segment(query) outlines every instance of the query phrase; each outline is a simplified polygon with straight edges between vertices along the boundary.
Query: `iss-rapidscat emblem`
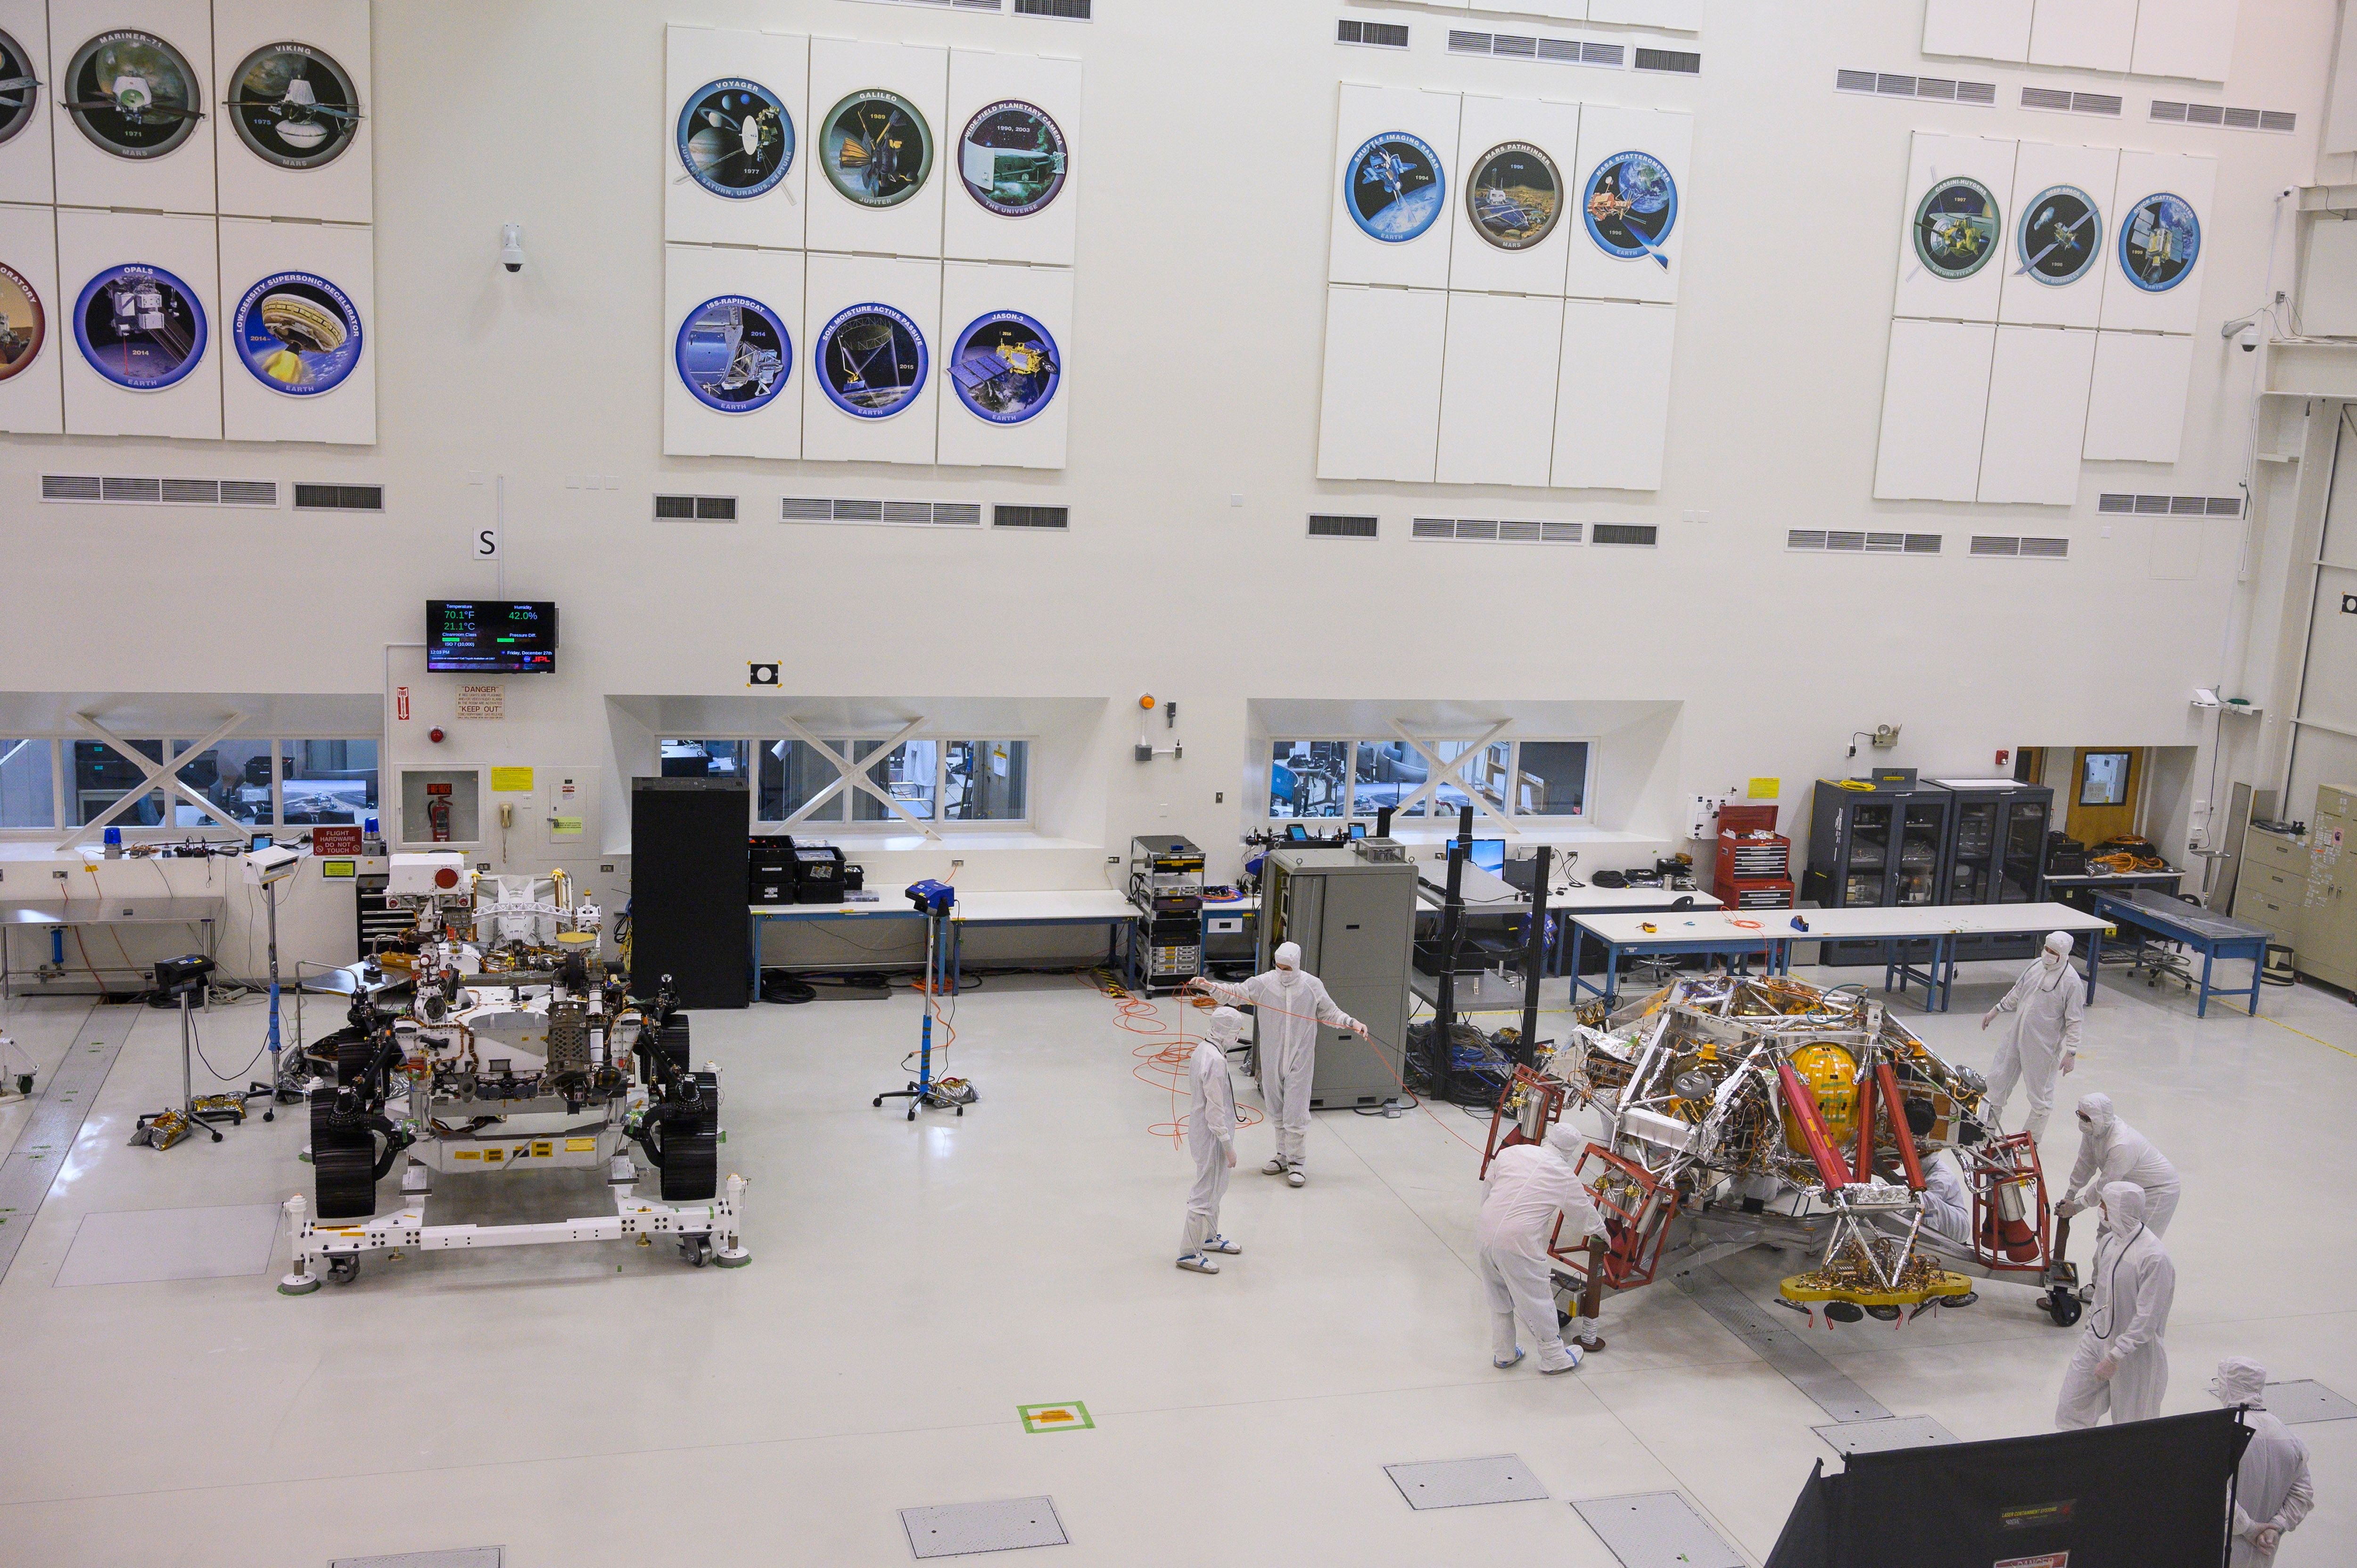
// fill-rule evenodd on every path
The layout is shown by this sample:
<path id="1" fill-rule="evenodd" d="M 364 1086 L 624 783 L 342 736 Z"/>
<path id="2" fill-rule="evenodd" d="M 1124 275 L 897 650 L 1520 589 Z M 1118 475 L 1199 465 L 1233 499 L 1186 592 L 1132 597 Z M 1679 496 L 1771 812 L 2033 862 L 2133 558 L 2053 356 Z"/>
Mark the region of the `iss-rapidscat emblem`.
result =
<path id="1" fill-rule="evenodd" d="M 1060 352 L 1048 328 L 1032 317 L 1012 310 L 989 313 L 971 323 L 958 338 L 949 371 L 959 399 L 971 412 L 987 422 L 1009 425 L 1025 423 L 1043 411 L 1056 395 L 1061 374 Z"/>
<path id="2" fill-rule="evenodd" d="M 1426 232 L 1443 209 L 1446 198 L 1446 177 L 1438 157 L 1426 142 L 1409 133 L 1392 131 L 1367 139 L 1353 154 L 1344 173 L 1344 199 L 1352 220 L 1364 233 L 1383 243 L 1405 243 Z"/>
<path id="3" fill-rule="evenodd" d="M 269 390 L 291 396 L 312 396 L 333 390 L 350 375 L 361 354 L 364 329 L 358 311 L 345 292 L 324 277 L 296 271 L 267 276 L 245 291 L 232 317 L 232 340 L 246 369 Z"/>
<path id="4" fill-rule="evenodd" d="M 834 315 L 821 330 L 813 353 L 814 371 L 829 400 L 847 413 L 861 419 L 881 420 L 900 413 L 922 391 L 930 368 L 929 350 L 920 330 L 909 317 L 890 306 L 871 303 L 851 306 Z"/>
<path id="5" fill-rule="evenodd" d="M 2100 247 L 2102 226 L 2098 208 L 2086 192 L 2066 185 L 2048 188 L 2020 209 L 2025 215 L 2016 230 L 2020 272 L 2049 286 L 2061 286 L 2077 281 L 2093 264 Z"/>
<path id="6" fill-rule="evenodd" d="M 1051 116 L 1036 105 L 1017 99 L 988 104 L 971 117 L 959 141 L 959 170 L 963 186 L 974 200 L 987 210 L 1004 217 L 1027 217 L 1047 207 L 1063 188 L 1068 173 L 1068 153 L 1064 134 Z"/>
<path id="7" fill-rule="evenodd" d="M 2182 282 L 2195 263 L 2201 247 L 2201 227 L 2198 216 L 2184 199 L 2170 193 L 2154 193 L 2135 203 L 2123 221 L 2119 243 L 2119 263 L 2132 283 L 2147 292 L 2164 293 Z"/>
<path id="8" fill-rule="evenodd" d="M 690 92 L 682 109 L 675 131 L 676 150 L 687 177 L 705 190 L 726 199 L 749 199 L 771 190 L 790 171 L 796 150 L 796 131 L 791 115 L 776 94 L 756 81 L 731 78 L 714 81 Z"/>
<path id="9" fill-rule="evenodd" d="M 0 382 L 13 378 L 33 364 L 47 341 L 47 311 L 37 291 L 24 275 L 5 264 L 0 264 Z"/>
<path id="10" fill-rule="evenodd" d="M 182 381 L 201 360 L 209 338 L 209 323 L 193 290 L 174 274 L 151 264 L 122 263 L 97 274 L 81 290 L 73 314 L 77 347 L 94 371 L 113 385 L 135 391 L 164 390 Z"/>
<path id="11" fill-rule="evenodd" d="M 1598 246 L 1612 256 L 1627 260 L 1651 258 L 1666 271 L 1670 262 L 1659 250 L 1674 228 L 1679 212 L 1675 182 L 1662 160 L 1642 151 L 1621 151 L 1603 159 L 1588 177 L 1582 199 L 1587 230 Z"/>
<path id="12" fill-rule="evenodd" d="M 675 339 L 675 364 L 684 387 L 703 404 L 725 413 L 748 413 L 772 402 L 791 377 L 794 351 L 788 329 L 773 309 L 748 296 L 725 295 L 709 299 L 687 313 Z"/>
<path id="13" fill-rule="evenodd" d="M 1478 160 L 1466 185 L 1467 213 L 1472 225 L 1487 242 L 1510 252 L 1530 249 L 1544 241 L 1555 229 L 1561 215 L 1562 184 L 1556 166 L 1544 151 L 1526 142 L 1510 142 L 1491 148 Z"/>
<path id="14" fill-rule="evenodd" d="M 254 50 L 242 61 L 231 77 L 227 104 L 230 119 L 243 145 L 267 163 L 295 170 L 315 169 L 333 162 L 350 144 L 359 127 L 360 109 L 355 84 L 339 62 L 323 51 L 298 42 L 281 40 Z"/>
<path id="15" fill-rule="evenodd" d="M 822 131 L 820 162 L 831 184 L 847 199 L 869 208 L 891 208 L 911 198 L 922 188 L 931 170 L 934 152 L 931 132 L 920 111 L 904 96 L 873 88 L 847 95 L 829 112 Z"/>
<path id="16" fill-rule="evenodd" d="M 185 143 L 203 116 L 195 72 L 183 54 L 168 41 L 145 31 L 115 30 L 93 37 L 75 53 L 67 70 L 60 102 L 92 145 L 115 156 L 135 160 L 161 156 Z"/>
<path id="17" fill-rule="evenodd" d="M 1952 282 L 1977 274 L 1996 252 L 2001 241 L 2002 217 L 1996 202 L 1986 186 L 1969 177 L 1956 177 L 1937 181 L 1924 196 L 1915 213 L 1912 242 L 1919 262 L 1934 275 Z"/>

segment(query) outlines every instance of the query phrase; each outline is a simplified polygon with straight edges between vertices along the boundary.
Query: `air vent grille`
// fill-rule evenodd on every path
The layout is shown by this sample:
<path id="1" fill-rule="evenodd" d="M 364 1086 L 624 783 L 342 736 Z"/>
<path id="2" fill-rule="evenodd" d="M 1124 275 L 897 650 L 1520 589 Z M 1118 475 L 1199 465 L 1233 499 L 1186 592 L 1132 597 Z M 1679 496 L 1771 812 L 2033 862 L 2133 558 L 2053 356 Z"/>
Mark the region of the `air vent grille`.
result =
<path id="1" fill-rule="evenodd" d="M 2070 542 L 2065 538 L 2024 536 L 2020 542 L 2020 555 L 2025 558 L 2061 559 L 2067 556 Z"/>
<path id="2" fill-rule="evenodd" d="M 2256 110 L 2171 101 L 2154 100 L 2148 106 L 2149 120 L 2161 123 L 2205 125 L 2289 134 L 2296 130 L 2298 116 L 2293 112 Z"/>
<path id="3" fill-rule="evenodd" d="M 2121 115 L 2124 101 L 2117 95 L 2103 94 L 2074 91 L 2072 95 L 2072 109 L 2073 113 L 2115 117 Z"/>
<path id="4" fill-rule="evenodd" d="M 2099 496 L 2099 513 L 2120 515 L 2132 514 L 2224 517 L 2238 518 L 2244 514 L 2241 497 L 2166 496 L 2105 493 Z"/>
<path id="5" fill-rule="evenodd" d="M 1642 71 L 1690 74 L 1700 74 L 1703 59 L 1698 52 L 1673 50 L 1640 47 L 1635 49 L 1634 69 Z"/>
<path id="6" fill-rule="evenodd" d="M 114 476 L 42 475 L 41 494 L 43 501 L 68 501 L 274 508 L 279 504 L 277 481 Z"/>
<path id="7" fill-rule="evenodd" d="M 1016 15 L 1067 19 L 1088 20 L 1092 15 L 1092 0 L 1013 0 L 1013 10 Z"/>
<path id="8" fill-rule="evenodd" d="M 1529 520 L 1505 520 L 1416 518 L 1411 521 L 1411 537 L 1416 539 L 1471 541 L 1511 543 L 1581 544 L 1586 527 L 1583 523 Z"/>
<path id="9" fill-rule="evenodd" d="M 1059 506 L 1016 505 L 999 504 L 993 508 L 993 526 L 1000 528 L 1019 528 L 1065 530 L 1069 529 L 1069 508 Z"/>
<path id="10" fill-rule="evenodd" d="M 1484 55 L 1623 70 L 1629 54 L 1625 45 L 1572 38 L 1502 35 L 1463 29 L 1449 29 L 1447 47 L 1449 52 Z M 1375 24 L 1365 24 L 1371 32 Z"/>
<path id="11" fill-rule="evenodd" d="M 2020 102 L 2022 108 L 2055 112 L 2069 112 L 2072 107 L 2072 94 L 2067 90 L 2035 87 L 2024 87 L 2021 91 Z"/>
<path id="12" fill-rule="evenodd" d="M 933 504 L 931 521 L 934 525 L 966 527 L 980 527 L 982 521 L 982 510 L 980 503 L 944 502 Z"/>
<path id="13" fill-rule="evenodd" d="M 832 520 L 834 504 L 831 499 L 819 498 L 799 498 L 789 497 L 783 499 L 781 516 L 783 521 L 824 521 Z"/>
<path id="14" fill-rule="evenodd" d="M 737 497 L 728 496 L 658 494 L 653 497 L 653 519 L 660 521 L 736 521 L 737 517 Z"/>
<path id="15" fill-rule="evenodd" d="M 295 487 L 294 507 L 298 510 L 354 510 L 381 512 L 383 509 L 384 487 L 374 485 L 344 485 L 297 482 Z M 224 498 L 230 488 L 224 483 Z"/>
<path id="16" fill-rule="evenodd" d="M 2069 542 L 2066 538 L 2045 537 L 1973 535 L 1970 553 L 1975 557 L 1997 557 L 2061 559 L 2068 557 Z"/>
<path id="17" fill-rule="evenodd" d="M 1354 516 L 1326 514 L 1313 514 L 1308 518 L 1308 536 L 1313 538 L 1360 539 L 1372 540 L 1379 536 L 1379 519 L 1372 516 Z"/>
<path id="18" fill-rule="evenodd" d="M 1837 91 L 1868 95 L 1966 103 L 1986 106 L 1995 104 L 1996 84 L 1837 68 L 1835 88 Z"/>
<path id="19" fill-rule="evenodd" d="M 1591 531 L 1591 542 L 1598 545 L 1655 547 L 1658 542 L 1658 526 L 1650 524 L 1628 524 L 1597 523 Z"/>
<path id="20" fill-rule="evenodd" d="M 1870 554 L 1936 555 L 1942 552 L 1942 534 L 1891 532 L 1801 530 L 1788 530 L 1787 549 L 1801 551 Z"/>
<path id="21" fill-rule="evenodd" d="M 1405 48 L 1409 43 L 1409 30 L 1406 26 L 1344 19 L 1338 22 L 1337 42 L 1386 48 Z"/>
<path id="22" fill-rule="evenodd" d="M 982 503 L 829 498 L 786 497 L 780 500 L 780 521 L 787 521 L 856 523 L 917 526 L 981 527 Z"/>
<path id="23" fill-rule="evenodd" d="M 881 503 L 882 521 L 887 523 L 902 524 L 930 523 L 932 520 L 932 508 L 930 502 L 888 501 Z"/>
<path id="24" fill-rule="evenodd" d="M 1451 52 L 1490 54 L 1491 47 L 1491 36 L 1487 33 L 1458 29 L 1449 29 L 1447 48 Z"/>

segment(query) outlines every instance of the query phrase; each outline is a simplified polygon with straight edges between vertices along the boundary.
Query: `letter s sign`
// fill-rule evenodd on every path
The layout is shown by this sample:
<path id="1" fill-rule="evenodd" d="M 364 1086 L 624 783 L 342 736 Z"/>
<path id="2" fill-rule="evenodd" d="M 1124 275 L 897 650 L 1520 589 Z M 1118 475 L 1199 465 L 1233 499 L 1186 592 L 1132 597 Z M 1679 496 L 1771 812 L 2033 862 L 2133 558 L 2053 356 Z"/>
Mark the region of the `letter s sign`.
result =
<path id="1" fill-rule="evenodd" d="M 496 526 L 479 527 L 474 532 L 470 547 L 470 558 L 479 561 L 497 560 L 500 553 L 500 531 Z"/>

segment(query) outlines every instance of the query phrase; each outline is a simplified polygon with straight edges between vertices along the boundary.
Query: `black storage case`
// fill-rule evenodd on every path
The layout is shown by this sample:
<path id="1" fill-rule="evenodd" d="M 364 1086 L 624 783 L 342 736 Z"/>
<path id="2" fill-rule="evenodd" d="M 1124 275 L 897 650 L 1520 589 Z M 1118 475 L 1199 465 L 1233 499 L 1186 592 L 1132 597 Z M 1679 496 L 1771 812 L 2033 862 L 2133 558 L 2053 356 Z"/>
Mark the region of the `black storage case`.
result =
<path id="1" fill-rule="evenodd" d="M 631 780 L 632 925 L 631 989 L 635 995 L 652 996 L 663 975 L 670 975 L 685 1008 L 744 1008 L 748 1002 L 747 890 L 748 883 L 748 790 L 742 779 L 640 778 Z"/>

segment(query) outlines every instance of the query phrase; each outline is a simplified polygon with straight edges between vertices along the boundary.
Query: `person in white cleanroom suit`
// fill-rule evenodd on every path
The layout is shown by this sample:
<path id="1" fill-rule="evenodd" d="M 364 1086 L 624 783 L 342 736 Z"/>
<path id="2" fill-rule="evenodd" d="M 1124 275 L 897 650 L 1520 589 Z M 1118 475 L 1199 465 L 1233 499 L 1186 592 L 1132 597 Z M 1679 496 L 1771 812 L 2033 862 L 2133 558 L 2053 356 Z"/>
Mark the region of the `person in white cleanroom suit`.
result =
<path id="1" fill-rule="evenodd" d="M 1367 1036 L 1366 1027 L 1334 1004 L 1319 979 L 1301 971 L 1299 945 L 1288 940 L 1276 947 L 1274 968 L 1236 985 L 1197 977 L 1187 985 L 1231 1004 L 1254 1005 L 1264 1097 L 1275 1126 L 1276 1155 L 1262 1168 L 1266 1175 L 1283 1175 L 1295 1188 L 1306 1184 L 1304 1163 L 1318 1026 L 1323 1024 Z"/>
<path id="2" fill-rule="evenodd" d="M 1952 1155 L 1943 1150 L 1922 1165 L 1926 1186 L 1924 1195 L 1924 1227 L 1954 1244 L 1966 1247 L 1971 1245 L 1972 1199 L 1964 1176 Z"/>
<path id="3" fill-rule="evenodd" d="M 2057 1213 L 2066 1217 L 2093 1206 L 2103 1187 L 2118 1180 L 2131 1183 L 2145 1190 L 2147 1223 L 2156 1235 L 2165 1235 L 2179 1201 L 2179 1188 L 2178 1171 L 2145 1137 L 2117 1117 L 2108 1095 L 2094 1092 L 2079 1101 L 2076 1112 L 2082 1133 L 2081 1148 Z"/>
<path id="4" fill-rule="evenodd" d="M 1541 1144 L 1519 1144 L 1500 1152 L 1491 1162 L 1476 1230 L 1480 1273 L 1491 1313 L 1493 1365 L 1502 1369 L 1518 1364 L 1525 1353 L 1516 1343 L 1517 1320 L 1535 1339 L 1543 1374 L 1570 1372 L 1582 1359 L 1579 1347 L 1563 1342 L 1552 1287 L 1548 1247 L 1558 1211 L 1565 1216 L 1564 1237 L 1566 1246 L 1606 1228 L 1573 1166 L 1585 1139 L 1568 1124 L 1558 1122 Z"/>
<path id="5" fill-rule="evenodd" d="M 2092 1271 L 2093 1300 L 2066 1375 L 2056 1410 L 2057 1429 L 2090 1428 L 2108 1409 L 2115 1425 L 2158 1416 L 2168 1381 L 2168 1359 L 2163 1340 L 2174 1292 L 2174 1266 L 2145 1219 L 2145 1191 L 2129 1182 L 2106 1185 L 2101 1195 L 2102 1234 Z"/>
<path id="6" fill-rule="evenodd" d="M 2081 983 L 2070 962 L 2073 943 L 2070 934 L 2057 930 L 2047 937 L 2041 956 L 2024 970 L 2006 996 L 1983 1015 L 1982 1026 L 1986 1030 L 2002 1012 L 2016 1015 L 2013 1028 L 1998 1050 L 1987 1079 L 1986 1112 L 2000 1112 L 2018 1081 L 2026 1086 L 2029 1109 L 2023 1126 L 2035 1138 L 2043 1138 L 2052 1105 L 2058 1076 L 2074 1070 L 2085 1001 Z"/>
<path id="7" fill-rule="evenodd" d="M 2247 1407 L 2245 1421 L 2253 1434 L 2237 1470 L 2228 1568 L 2269 1568 L 2282 1536 L 2297 1528 L 2314 1505 L 2306 1446 L 2264 1407 L 2266 1369 L 2248 1358 L 2231 1358 L 2220 1363 L 2210 1391 L 2225 1404 Z"/>
<path id="8" fill-rule="evenodd" d="M 1187 1137 L 1197 1172 L 1189 1192 L 1178 1268 L 1202 1273 L 1217 1273 L 1220 1268 L 1209 1254 L 1237 1255 L 1242 1248 L 1218 1231 L 1219 1208 L 1236 1158 L 1232 1143 L 1237 1119 L 1226 1051 L 1239 1037 L 1243 1019 L 1234 1009 L 1223 1006 L 1211 1010 L 1204 1021 L 1204 1036 L 1199 1043 L 1189 1065 L 1189 1100 Z"/>

